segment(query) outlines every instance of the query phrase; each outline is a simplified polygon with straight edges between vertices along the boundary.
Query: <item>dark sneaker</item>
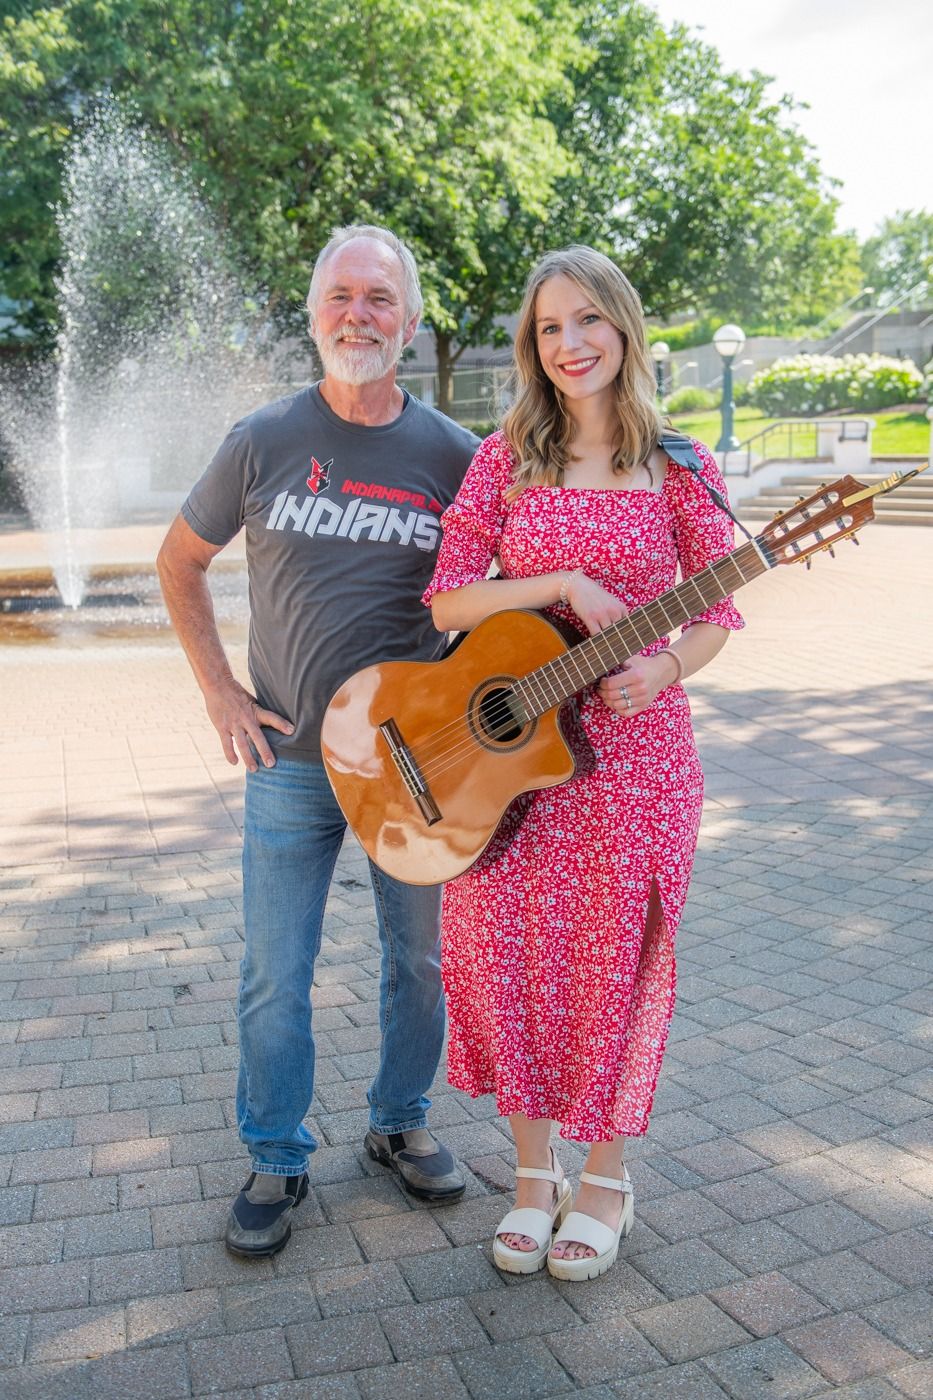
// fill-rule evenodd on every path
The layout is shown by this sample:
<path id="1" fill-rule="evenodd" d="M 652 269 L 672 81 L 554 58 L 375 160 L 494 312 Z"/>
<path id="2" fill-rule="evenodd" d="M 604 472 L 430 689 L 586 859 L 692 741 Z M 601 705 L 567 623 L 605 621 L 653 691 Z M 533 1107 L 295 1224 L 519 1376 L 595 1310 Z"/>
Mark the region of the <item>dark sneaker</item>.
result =
<path id="1" fill-rule="evenodd" d="M 287 1177 L 279 1175 L 252 1173 L 235 1200 L 228 1219 L 225 1235 L 226 1249 L 236 1255 L 246 1257 L 262 1257 L 274 1255 L 286 1246 L 291 1234 L 291 1217 L 294 1210 L 307 1194 L 309 1182 L 307 1173 Z"/>
<path id="2" fill-rule="evenodd" d="M 460 1199 L 465 1191 L 465 1178 L 462 1170 L 451 1152 L 436 1140 L 426 1128 L 385 1135 L 370 1129 L 366 1134 L 364 1145 L 370 1157 L 398 1175 L 405 1190 L 417 1198 L 435 1202 L 452 1202 Z"/>

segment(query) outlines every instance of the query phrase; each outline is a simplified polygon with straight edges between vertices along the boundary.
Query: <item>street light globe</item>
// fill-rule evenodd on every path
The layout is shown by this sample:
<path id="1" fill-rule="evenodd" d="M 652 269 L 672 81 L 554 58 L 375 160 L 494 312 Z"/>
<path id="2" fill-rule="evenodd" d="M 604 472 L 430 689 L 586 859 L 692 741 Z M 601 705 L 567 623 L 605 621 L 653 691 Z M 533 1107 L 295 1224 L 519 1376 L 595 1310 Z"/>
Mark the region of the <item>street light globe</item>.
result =
<path id="1" fill-rule="evenodd" d="M 730 359 L 735 356 L 745 343 L 745 333 L 740 327 L 734 324 L 727 324 L 718 328 L 713 337 L 713 343 L 718 352 L 723 359 Z"/>
<path id="2" fill-rule="evenodd" d="M 668 357 L 670 353 L 670 346 L 662 340 L 653 343 L 650 348 L 651 355 L 655 362 L 659 363 Z"/>

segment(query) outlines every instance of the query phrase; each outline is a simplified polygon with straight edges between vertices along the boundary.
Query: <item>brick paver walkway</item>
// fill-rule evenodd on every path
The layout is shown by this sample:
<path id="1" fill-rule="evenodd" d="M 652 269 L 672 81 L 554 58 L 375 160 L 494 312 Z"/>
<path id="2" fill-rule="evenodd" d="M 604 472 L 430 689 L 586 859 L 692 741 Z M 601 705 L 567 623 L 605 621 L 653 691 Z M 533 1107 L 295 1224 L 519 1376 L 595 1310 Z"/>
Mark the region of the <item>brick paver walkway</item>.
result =
<path id="1" fill-rule="evenodd" d="M 101 639 L 86 647 L 0 645 L 4 725 L 0 748 L 0 1265 L 0 1388 L 6 1397 L 156 1399 L 222 1393 L 230 1400 L 436 1400 L 436 1396 L 504 1400 L 573 1393 L 588 1400 L 751 1400 L 836 1395 L 852 1400 L 933 1397 L 930 1285 L 933 1274 L 933 917 L 933 535 L 876 525 L 835 561 L 757 581 L 741 597 L 750 626 L 692 688 L 709 786 L 697 876 L 679 939 L 679 1005 L 649 1136 L 629 1148 L 638 1222 L 611 1275 L 583 1286 L 501 1276 L 489 1262 L 489 1236 L 508 1203 L 511 1149 L 491 1106 L 436 1085 L 433 1123 L 470 1166 L 467 1199 L 449 1209 L 417 1208 L 360 1153 L 367 1081 L 375 1065 L 378 953 L 361 855 L 348 844 L 337 873 L 314 997 L 320 1056 L 313 1125 L 322 1142 L 291 1246 L 274 1261 L 243 1263 L 226 1256 L 218 1235 L 245 1166 L 232 1124 L 235 983 L 240 950 L 238 844 L 240 774 L 225 767 L 183 662 L 166 640 Z"/>

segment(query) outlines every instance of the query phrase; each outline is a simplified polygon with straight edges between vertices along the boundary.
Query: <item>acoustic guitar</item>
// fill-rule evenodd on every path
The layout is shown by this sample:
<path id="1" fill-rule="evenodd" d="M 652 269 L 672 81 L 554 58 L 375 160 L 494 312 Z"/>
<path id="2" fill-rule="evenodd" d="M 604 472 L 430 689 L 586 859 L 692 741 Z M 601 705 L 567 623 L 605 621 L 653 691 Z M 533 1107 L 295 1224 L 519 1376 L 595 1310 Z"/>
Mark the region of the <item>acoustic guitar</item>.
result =
<path id="1" fill-rule="evenodd" d="M 366 667 L 343 684 L 329 703 L 322 727 L 322 757 L 338 803 L 366 853 L 385 873 L 415 886 L 444 882 L 464 872 L 487 848 L 519 795 L 565 782 L 578 766 L 567 740 L 571 698 L 661 637 L 772 568 L 806 559 L 852 536 L 875 515 L 871 499 L 918 474 L 911 471 L 869 487 L 846 475 L 773 518 L 762 533 L 594 636 L 573 642 L 545 615 L 524 609 L 496 612 L 465 635 L 453 654 L 434 662 L 387 662 Z"/>

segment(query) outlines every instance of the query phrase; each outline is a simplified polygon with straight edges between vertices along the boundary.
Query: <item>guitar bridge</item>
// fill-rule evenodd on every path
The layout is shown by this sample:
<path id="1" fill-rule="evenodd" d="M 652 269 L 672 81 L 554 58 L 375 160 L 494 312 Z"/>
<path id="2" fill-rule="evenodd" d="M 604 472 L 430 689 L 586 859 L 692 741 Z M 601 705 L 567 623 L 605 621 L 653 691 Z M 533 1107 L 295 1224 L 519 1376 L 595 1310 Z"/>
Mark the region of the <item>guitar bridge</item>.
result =
<path id="1" fill-rule="evenodd" d="M 441 819 L 441 813 L 429 790 L 411 753 L 404 741 L 395 719 L 389 719 L 378 726 L 385 738 L 392 758 L 408 790 L 414 799 L 428 826 L 432 825 Z"/>

